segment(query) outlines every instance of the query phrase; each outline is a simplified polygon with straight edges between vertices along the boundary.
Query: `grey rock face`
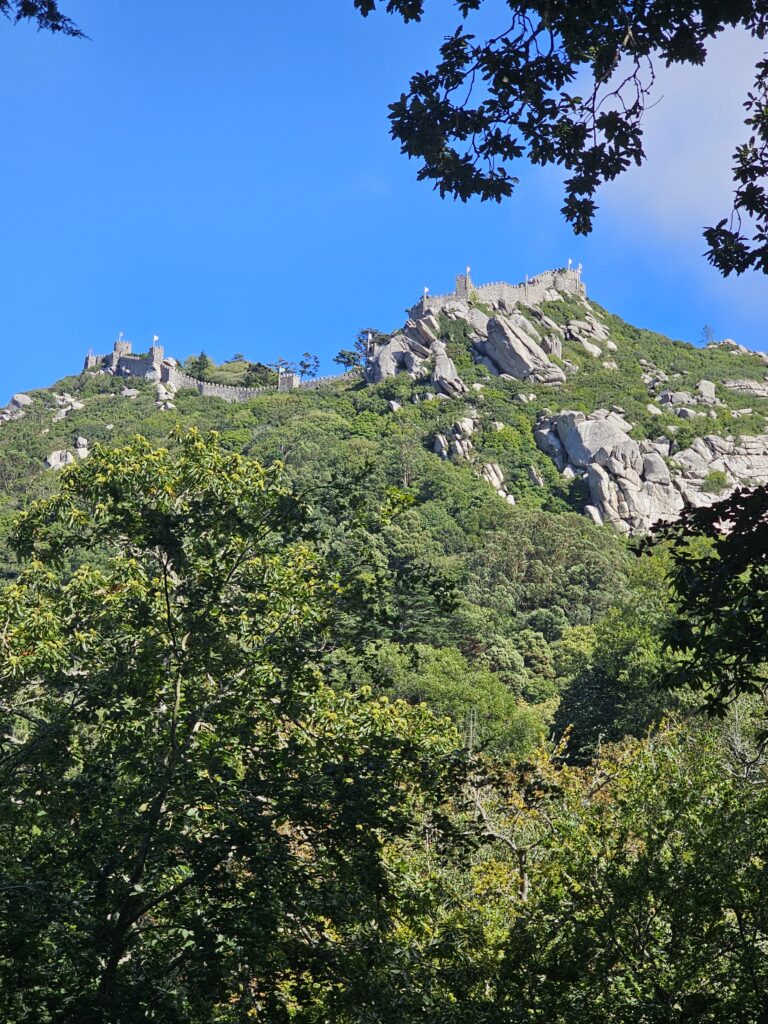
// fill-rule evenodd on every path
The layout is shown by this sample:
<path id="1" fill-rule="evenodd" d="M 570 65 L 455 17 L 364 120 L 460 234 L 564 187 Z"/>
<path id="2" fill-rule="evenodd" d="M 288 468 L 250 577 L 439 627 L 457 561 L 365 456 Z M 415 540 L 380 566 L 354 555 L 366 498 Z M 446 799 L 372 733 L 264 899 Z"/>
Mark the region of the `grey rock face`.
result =
<path id="1" fill-rule="evenodd" d="M 738 441 L 713 435 L 695 439 L 689 447 L 670 455 L 671 444 L 668 438 L 635 442 L 622 427 L 630 427 L 621 416 L 605 410 L 598 410 L 588 416 L 572 411 L 540 416 L 533 433 L 537 446 L 549 455 L 563 473 L 574 466 L 586 471 L 591 501 L 586 513 L 597 523 L 609 524 L 621 533 L 645 532 L 657 522 L 675 520 L 686 506 L 700 507 L 710 505 L 741 485 L 768 485 L 768 435 L 744 436 Z M 719 495 L 702 489 L 708 476 L 715 471 L 726 474 L 727 486 Z"/>
<path id="2" fill-rule="evenodd" d="M 473 332 L 483 338 L 487 337 L 488 325 L 489 317 L 480 310 L 474 307 L 470 307 L 467 312 L 465 318 L 473 328 Z"/>
<path id="3" fill-rule="evenodd" d="M 730 390 L 740 393 L 758 396 L 759 397 L 768 398 L 768 382 L 764 381 L 757 381 L 749 379 L 740 379 L 736 380 L 725 380 L 724 387 Z"/>
<path id="4" fill-rule="evenodd" d="M 386 378 L 394 375 L 403 364 L 403 356 L 409 349 L 408 341 L 403 334 L 396 334 L 388 342 L 376 347 L 366 368 L 366 379 L 372 383 L 377 383 Z"/>
<path id="5" fill-rule="evenodd" d="M 433 446 L 433 451 L 445 460 L 449 457 L 456 459 L 471 459 L 473 455 L 473 446 L 471 438 L 477 427 L 479 421 L 470 416 L 466 416 L 454 423 L 449 434 L 437 434 Z"/>
<path id="6" fill-rule="evenodd" d="M 574 422 L 568 429 L 564 437 L 558 432 L 570 462 L 576 466 L 587 467 L 594 462 L 601 464 L 613 455 L 623 464 L 631 466 L 643 465 L 637 445 L 618 424 L 613 423 L 610 419 L 586 420 L 580 422 Z"/>
<path id="7" fill-rule="evenodd" d="M 416 380 L 423 376 L 427 359 L 434 358 L 435 363 L 432 380 L 439 390 L 438 398 L 460 398 L 467 390 L 446 350 L 444 342 L 439 338 L 440 326 L 438 318 L 430 312 L 410 317 L 402 331 L 395 334 L 384 344 L 377 346 L 366 362 L 365 379 L 370 383 L 377 383 L 400 372 L 406 372 Z M 456 302 L 442 311 L 452 319 L 463 318 L 472 323 L 477 338 L 488 318 L 478 310 L 471 309 L 467 304 Z M 488 368 L 495 371 L 492 363 Z"/>
<path id="8" fill-rule="evenodd" d="M 542 349 L 549 355 L 553 355 L 558 358 L 562 358 L 562 339 L 554 334 L 548 334 L 542 340 Z"/>
<path id="9" fill-rule="evenodd" d="M 666 464 L 662 458 L 658 453 L 648 453 L 643 456 L 643 477 L 652 483 L 669 484 L 671 480 L 670 474 Z"/>
<path id="10" fill-rule="evenodd" d="M 63 450 L 58 450 L 51 453 L 45 460 L 48 468 L 56 470 L 61 469 L 74 462 L 74 457 L 69 451 Z"/>
<path id="11" fill-rule="evenodd" d="M 436 317 L 430 313 L 427 314 L 415 320 L 408 320 L 408 326 L 412 325 L 427 347 L 428 347 L 438 338 L 440 331 L 439 323 Z"/>
<path id="12" fill-rule="evenodd" d="M 446 436 L 442 434 L 437 434 L 433 446 L 433 452 L 443 459 L 447 459 L 449 454 L 449 442 Z"/>
<path id="13" fill-rule="evenodd" d="M 583 338 L 579 338 L 580 343 L 586 352 L 594 358 L 598 358 L 602 356 L 602 350 L 595 344 Z"/>
<path id="14" fill-rule="evenodd" d="M 509 505 L 515 505 L 515 500 L 512 494 L 506 489 L 503 472 L 498 464 L 494 463 L 488 463 L 483 466 L 481 470 L 481 475 L 494 489 L 499 497 L 505 500 Z"/>
<path id="15" fill-rule="evenodd" d="M 436 341 L 432 347 L 435 358 L 435 365 L 431 380 L 441 392 L 451 398 L 457 398 L 467 393 L 468 389 L 457 373 L 455 365 L 448 355 L 445 344 L 441 341 Z"/>
<path id="16" fill-rule="evenodd" d="M 504 476 L 500 467 L 495 463 L 489 463 L 482 466 L 481 476 L 496 489 L 502 487 L 504 483 Z"/>
<path id="17" fill-rule="evenodd" d="M 422 337 L 414 328 L 405 327 L 403 334 L 407 341 L 410 352 L 417 357 L 428 358 L 430 353 L 429 346 L 423 342 Z"/>
<path id="18" fill-rule="evenodd" d="M 22 419 L 26 414 L 30 407 L 34 404 L 34 400 L 28 395 L 22 393 L 18 393 L 13 395 L 6 407 L 0 410 L 0 424 L 15 420 Z"/>
<path id="19" fill-rule="evenodd" d="M 499 376 L 499 370 L 492 360 L 486 356 L 478 353 L 476 357 L 477 363 L 486 367 L 492 376 Z"/>
<path id="20" fill-rule="evenodd" d="M 543 487 L 545 483 L 542 474 L 536 466 L 532 465 L 528 467 L 528 472 L 529 478 L 534 485 L 538 487 Z"/>
<path id="21" fill-rule="evenodd" d="M 562 370 L 550 361 L 547 354 L 534 336 L 534 330 L 523 317 L 511 317 L 500 316 L 489 319 L 487 327 L 488 335 L 486 341 L 476 346 L 482 355 L 490 359 L 501 374 L 508 374 L 518 380 L 526 380 L 530 378 L 543 382 L 564 382 L 565 376 Z"/>

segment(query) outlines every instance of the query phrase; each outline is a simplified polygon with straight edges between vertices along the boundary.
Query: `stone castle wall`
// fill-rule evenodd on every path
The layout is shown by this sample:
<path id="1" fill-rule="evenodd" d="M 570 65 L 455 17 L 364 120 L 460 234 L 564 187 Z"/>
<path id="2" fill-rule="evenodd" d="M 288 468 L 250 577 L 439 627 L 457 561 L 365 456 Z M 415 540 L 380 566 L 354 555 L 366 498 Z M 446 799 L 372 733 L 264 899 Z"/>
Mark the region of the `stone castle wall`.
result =
<path id="1" fill-rule="evenodd" d="M 297 375 L 289 373 L 282 374 L 278 385 L 269 385 L 257 388 L 239 387 L 205 381 L 195 378 L 165 361 L 161 368 L 161 382 L 169 384 L 177 390 L 186 389 L 195 389 L 202 397 L 217 397 L 229 402 L 245 402 L 261 394 L 278 391 L 291 391 L 297 389 L 313 389 L 327 383 L 342 381 L 358 376 L 360 371 L 350 371 L 342 374 L 325 376 L 300 382 Z"/>
<path id="2" fill-rule="evenodd" d="M 550 291 L 555 290 L 561 293 L 572 294 L 580 298 L 586 298 L 586 290 L 581 278 L 581 271 L 568 268 L 561 268 L 543 272 L 524 283 L 513 285 L 503 282 L 497 282 L 481 285 L 475 285 L 468 275 L 458 275 L 455 292 L 446 295 L 424 296 L 410 311 L 411 315 L 416 317 L 431 313 L 439 314 L 450 302 L 462 301 L 467 302 L 473 296 L 483 303 L 496 304 L 502 301 L 510 310 L 518 303 L 537 305 L 546 300 Z"/>
<path id="3" fill-rule="evenodd" d="M 113 365 L 118 375 L 127 376 L 143 377 L 159 366 L 151 356 L 143 357 L 132 355 L 124 355 L 119 357 Z"/>
<path id="4" fill-rule="evenodd" d="M 229 402 L 245 402 L 256 396 L 272 391 L 289 391 L 297 388 L 313 389 L 327 383 L 338 382 L 358 376 L 359 370 L 302 381 L 293 373 L 281 373 L 277 386 L 250 388 L 203 381 L 184 372 L 171 360 L 165 360 L 162 346 L 153 343 L 147 356 L 133 355 L 131 341 L 120 338 L 114 345 L 113 351 L 107 355 L 87 354 L 83 370 L 102 369 L 122 376 L 143 377 L 151 376 L 177 389 L 195 389 L 201 396 L 220 398 Z M 469 273 L 457 276 L 455 291 L 447 295 L 424 296 L 410 311 L 411 316 L 417 319 L 431 313 L 439 314 L 450 303 L 460 301 L 465 303 L 476 297 L 480 302 L 497 305 L 501 303 L 511 311 L 517 303 L 538 304 L 559 293 L 571 294 L 586 299 L 586 290 L 581 280 L 581 271 L 569 267 L 546 271 L 518 285 L 496 282 L 478 286 L 472 283 Z"/>
<path id="5" fill-rule="evenodd" d="M 355 378 L 360 376 L 362 372 L 361 368 L 356 368 L 340 374 L 327 375 L 300 382 L 298 386 L 303 389 L 313 389 L 328 383 L 344 381 Z"/>
<path id="6" fill-rule="evenodd" d="M 85 357 L 84 370 L 104 368 L 122 376 L 134 376 L 141 377 L 145 376 L 154 370 L 159 370 L 164 358 L 164 348 L 153 343 L 147 355 L 137 355 L 132 353 L 132 343 L 127 340 L 120 339 L 114 343 L 113 351 L 107 355 L 94 355 L 90 353 Z"/>
<path id="7" fill-rule="evenodd" d="M 257 388 L 250 388 L 227 385 L 200 380 L 187 374 L 166 362 L 161 366 L 161 382 L 169 384 L 177 390 L 186 389 L 194 389 L 204 397 L 217 397 L 229 402 L 245 402 L 260 394 L 276 390 L 274 387 L 268 386 Z"/>

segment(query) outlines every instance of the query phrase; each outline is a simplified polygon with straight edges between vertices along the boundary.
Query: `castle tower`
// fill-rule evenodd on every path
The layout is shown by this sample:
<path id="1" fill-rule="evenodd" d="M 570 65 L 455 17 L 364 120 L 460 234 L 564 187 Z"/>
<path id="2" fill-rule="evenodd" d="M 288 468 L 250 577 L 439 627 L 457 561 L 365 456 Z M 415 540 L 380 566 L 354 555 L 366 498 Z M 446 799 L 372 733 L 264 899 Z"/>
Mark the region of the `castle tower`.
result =
<path id="1" fill-rule="evenodd" d="M 278 370 L 278 391 L 282 392 L 291 390 L 299 387 L 300 381 L 298 374 L 285 370 Z"/>
<path id="2" fill-rule="evenodd" d="M 473 286 L 470 276 L 470 268 L 467 267 L 466 273 L 458 275 L 456 279 L 455 294 L 457 299 L 468 303 Z"/>

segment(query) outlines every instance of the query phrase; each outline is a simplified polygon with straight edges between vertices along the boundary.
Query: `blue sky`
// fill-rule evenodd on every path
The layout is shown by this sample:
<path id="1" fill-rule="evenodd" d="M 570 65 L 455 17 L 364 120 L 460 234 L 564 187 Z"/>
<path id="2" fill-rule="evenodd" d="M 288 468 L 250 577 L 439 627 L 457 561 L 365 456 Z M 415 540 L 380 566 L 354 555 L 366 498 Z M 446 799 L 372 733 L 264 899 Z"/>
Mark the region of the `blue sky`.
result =
<path id="1" fill-rule="evenodd" d="M 729 154 L 740 137 L 741 103 L 759 47 L 734 35 L 715 47 L 710 69 L 661 72 L 659 105 L 648 114 L 650 165 L 605 190 L 596 231 L 587 239 L 575 239 L 561 219 L 558 173 L 522 170 L 520 192 L 503 206 L 440 200 L 388 137 L 387 104 L 405 88 L 411 71 L 429 66 L 441 37 L 452 25 L 449 4 L 434 5 L 436 16 L 411 27 L 382 14 L 362 20 L 348 0 L 233 0 L 222 6 L 195 0 L 63 0 L 62 6 L 89 35 L 89 41 L 56 38 L 0 23 L 0 201 L 3 245 L 0 249 L 0 404 L 13 392 L 45 385 L 80 368 L 85 351 L 107 352 L 120 329 L 141 349 L 158 333 L 168 353 L 180 358 L 203 349 L 219 360 L 241 351 L 253 359 L 294 358 L 309 349 L 332 371 L 332 356 L 363 327 L 395 328 L 426 285 L 435 293 L 450 290 L 455 275 L 470 263 L 475 281 L 516 280 L 572 259 L 582 262 L 588 293 L 629 321 L 695 342 L 708 322 L 717 334 L 768 350 L 768 281 L 762 275 L 724 281 L 704 261 L 700 228 L 728 212 Z"/>

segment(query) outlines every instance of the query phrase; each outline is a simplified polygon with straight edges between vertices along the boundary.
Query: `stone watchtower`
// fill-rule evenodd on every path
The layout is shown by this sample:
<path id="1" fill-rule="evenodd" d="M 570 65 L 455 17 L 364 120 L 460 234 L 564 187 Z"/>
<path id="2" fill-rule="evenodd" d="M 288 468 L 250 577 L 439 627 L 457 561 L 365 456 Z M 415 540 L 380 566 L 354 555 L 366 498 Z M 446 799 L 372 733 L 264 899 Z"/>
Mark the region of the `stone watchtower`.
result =
<path id="1" fill-rule="evenodd" d="M 282 392 L 291 390 L 299 387 L 300 381 L 299 375 L 291 371 L 281 369 L 278 372 L 278 391 Z"/>
<path id="2" fill-rule="evenodd" d="M 467 268 L 467 272 L 456 277 L 455 295 L 456 299 L 469 303 L 470 293 L 474 288 L 470 275 L 469 268 Z"/>

